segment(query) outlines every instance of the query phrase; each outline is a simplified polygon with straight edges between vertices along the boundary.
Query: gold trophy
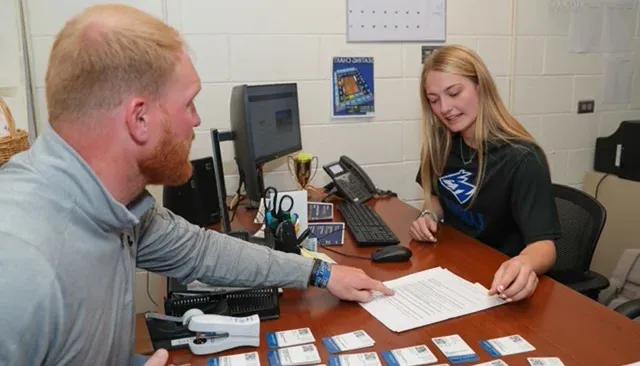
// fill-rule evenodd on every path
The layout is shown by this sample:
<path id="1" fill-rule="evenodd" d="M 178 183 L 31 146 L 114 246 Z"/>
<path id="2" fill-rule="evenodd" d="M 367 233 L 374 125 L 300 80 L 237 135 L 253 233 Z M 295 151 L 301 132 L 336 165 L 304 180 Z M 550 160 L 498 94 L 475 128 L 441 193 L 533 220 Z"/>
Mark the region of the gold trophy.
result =
<path id="1" fill-rule="evenodd" d="M 318 167 L 318 158 L 313 156 L 309 153 L 300 152 L 296 157 L 288 156 L 288 168 L 293 179 L 300 189 L 307 189 L 309 183 L 314 177 Z M 315 159 L 315 169 L 312 169 L 312 163 Z"/>

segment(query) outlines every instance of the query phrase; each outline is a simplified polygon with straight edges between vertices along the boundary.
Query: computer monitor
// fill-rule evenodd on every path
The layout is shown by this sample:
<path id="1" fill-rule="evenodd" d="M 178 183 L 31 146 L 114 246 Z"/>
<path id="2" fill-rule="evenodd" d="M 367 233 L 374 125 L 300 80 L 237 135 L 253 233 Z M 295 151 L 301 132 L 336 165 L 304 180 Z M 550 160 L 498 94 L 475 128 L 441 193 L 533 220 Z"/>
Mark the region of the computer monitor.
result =
<path id="1" fill-rule="evenodd" d="M 302 149 L 297 86 L 297 83 L 283 83 L 279 84 L 249 85 L 238 85 L 233 87 L 230 100 L 231 129 L 233 133 L 235 158 L 240 172 L 240 179 L 244 183 L 247 197 L 251 205 L 258 205 L 264 190 L 262 171 L 263 164 Z"/>

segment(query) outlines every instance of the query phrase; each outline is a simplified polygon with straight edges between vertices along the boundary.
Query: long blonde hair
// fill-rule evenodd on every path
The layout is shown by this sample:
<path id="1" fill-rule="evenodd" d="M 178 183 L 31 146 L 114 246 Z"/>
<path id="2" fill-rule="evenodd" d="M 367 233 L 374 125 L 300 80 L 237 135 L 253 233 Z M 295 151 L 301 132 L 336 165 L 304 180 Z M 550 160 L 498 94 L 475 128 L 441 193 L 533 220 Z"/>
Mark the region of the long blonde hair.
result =
<path id="1" fill-rule="evenodd" d="M 123 102 L 127 96 L 138 95 L 157 99 L 172 76 L 180 58 L 180 53 L 184 47 L 184 42 L 178 32 L 161 21 L 141 11 L 129 6 L 118 4 L 108 4 L 89 7 L 68 21 L 56 37 L 50 53 L 45 81 L 49 122 L 53 125 L 62 121 L 75 120 L 91 120 L 96 113 L 108 112 Z"/>
<path id="2" fill-rule="evenodd" d="M 485 155 L 485 144 L 489 142 L 512 142 L 516 140 L 531 142 L 535 142 L 533 138 L 519 122 L 508 112 L 501 99 L 494 82 L 485 64 L 475 52 L 466 47 L 458 45 L 447 45 L 440 48 L 428 57 L 423 66 L 420 87 L 420 94 L 424 119 L 423 128 L 423 139 L 421 155 L 421 181 L 425 196 L 425 207 L 430 208 L 431 202 L 430 197 L 432 190 L 437 190 L 436 178 L 442 175 L 451 149 L 452 134 L 442 122 L 434 115 L 427 97 L 425 88 L 427 75 L 430 71 L 438 71 L 457 75 L 469 78 L 477 86 L 478 102 L 477 118 L 475 125 L 475 140 L 478 157 L 478 167 L 476 177 L 476 188 L 470 201 L 469 206 L 473 203 L 477 195 L 484 176 L 486 162 Z"/>

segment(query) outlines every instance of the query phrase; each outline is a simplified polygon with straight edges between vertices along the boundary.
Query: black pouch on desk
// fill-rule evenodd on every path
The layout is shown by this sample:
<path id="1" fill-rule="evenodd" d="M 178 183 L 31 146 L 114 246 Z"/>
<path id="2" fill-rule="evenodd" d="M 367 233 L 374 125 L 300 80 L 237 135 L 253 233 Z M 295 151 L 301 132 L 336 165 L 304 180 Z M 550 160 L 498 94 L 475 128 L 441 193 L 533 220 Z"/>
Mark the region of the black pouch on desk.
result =
<path id="1" fill-rule="evenodd" d="M 300 248 L 298 245 L 298 241 L 296 236 L 294 224 L 289 221 L 282 221 L 278 226 L 274 233 L 269 227 L 265 228 L 265 237 L 270 236 L 273 241 L 274 245 L 274 249 L 284 252 L 289 253 L 301 254 Z"/>
<path id="2" fill-rule="evenodd" d="M 233 292 L 222 294 L 211 294 L 180 292 L 170 293 L 164 303 L 166 315 L 180 317 L 189 309 L 198 308 L 206 314 L 214 314 L 238 317 L 244 317 L 258 314 L 261 321 L 279 318 L 279 293 L 277 288 L 266 288 Z M 151 318 L 147 315 L 145 320 L 154 350 L 164 348 L 169 350 L 187 348 L 189 343 L 195 334 L 189 330 L 187 326 L 179 323 Z"/>

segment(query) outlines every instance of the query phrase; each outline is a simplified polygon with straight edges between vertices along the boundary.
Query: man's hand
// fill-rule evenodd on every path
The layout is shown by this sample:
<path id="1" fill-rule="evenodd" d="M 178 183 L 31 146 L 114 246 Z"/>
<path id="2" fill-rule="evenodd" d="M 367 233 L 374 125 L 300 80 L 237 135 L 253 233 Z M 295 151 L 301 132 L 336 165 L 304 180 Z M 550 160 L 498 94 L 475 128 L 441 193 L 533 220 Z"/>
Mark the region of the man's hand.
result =
<path id="1" fill-rule="evenodd" d="M 501 294 L 499 295 L 508 301 L 518 301 L 526 298 L 532 295 L 538 284 L 538 278 L 531 265 L 524 256 L 516 256 L 502 264 L 496 272 L 489 295 Z"/>
<path id="2" fill-rule="evenodd" d="M 425 241 L 436 242 L 437 240 L 435 236 L 437 229 L 437 223 L 430 215 L 426 215 L 422 217 L 415 220 L 412 224 L 410 228 L 410 235 L 414 240 L 421 241 Z"/>
<path id="3" fill-rule="evenodd" d="M 145 363 L 144 366 L 165 366 L 168 360 L 169 356 L 168 352 L 164 349 L 160 349 L 154 353 Z"/>
<path id="4" fill-rule="evenodd" d="M 395 293 L 379 281 L 373 279 L 366 275 L 364 271 L 356 268 L 338 265 L 332 265 L 331 270 L 331 274 L 326 288 L 335 296 L 343 300 L 363 302 L 367 302 L 371 300 L 373 296 L 373 291 L 377 291 L 389 296 Z"/>

